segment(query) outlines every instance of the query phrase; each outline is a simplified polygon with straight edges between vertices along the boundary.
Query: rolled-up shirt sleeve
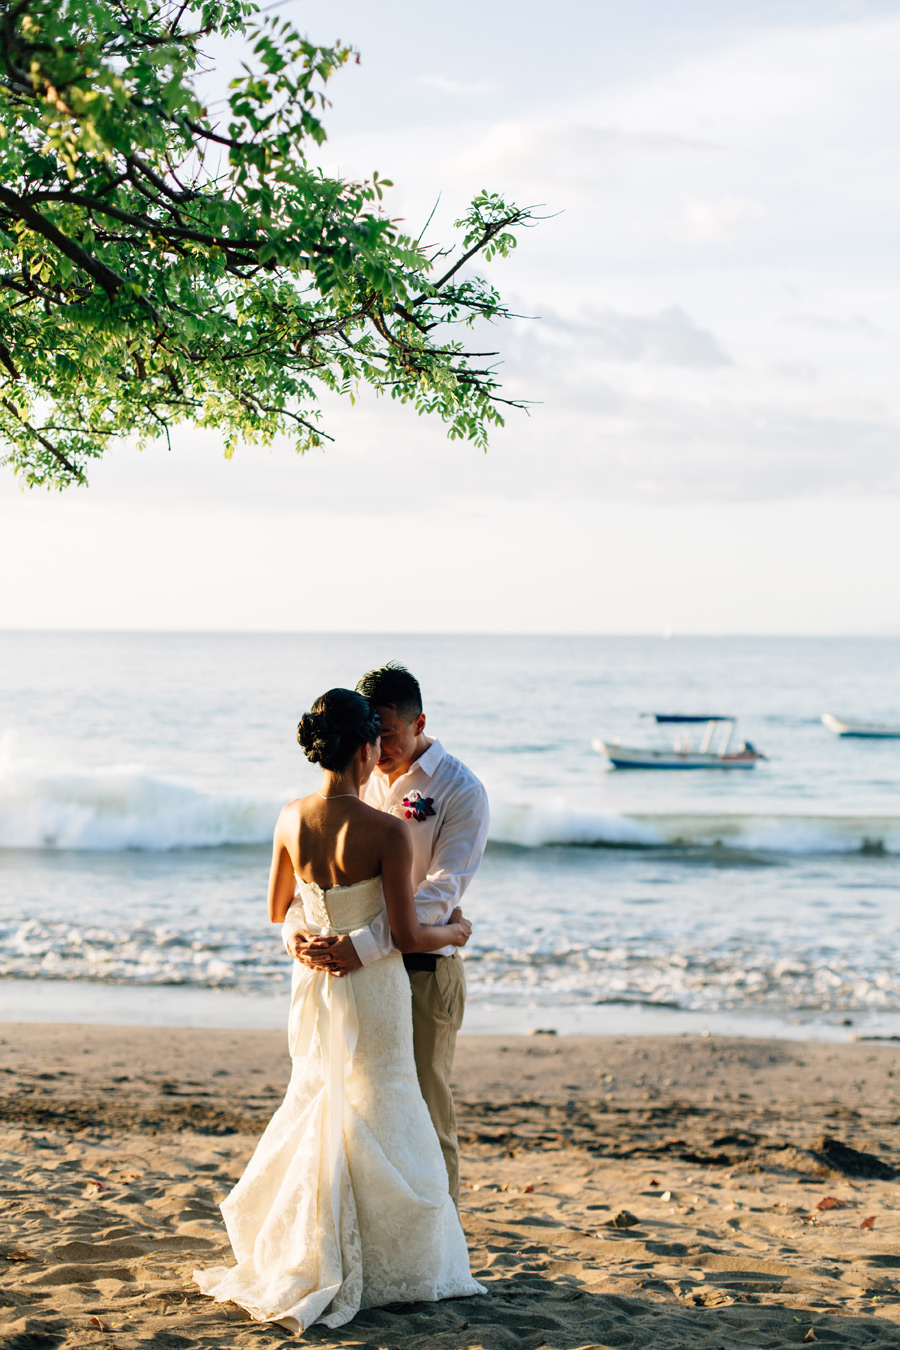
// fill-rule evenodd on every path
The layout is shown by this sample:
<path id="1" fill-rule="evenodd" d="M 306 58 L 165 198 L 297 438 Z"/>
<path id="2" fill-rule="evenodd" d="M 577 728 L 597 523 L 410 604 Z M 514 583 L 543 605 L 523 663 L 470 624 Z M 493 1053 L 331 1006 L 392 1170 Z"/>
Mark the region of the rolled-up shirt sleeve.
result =
<path id="1" fill-rule="evenodd" d="M 348 935 L 363 966 L 367 966 L 388 955 L 395 947 L 386 910 L 382 910 L 369 926 L 352 931 Z"/>
<path id="2" fill-rule="evenodd" d="M 369 926 L 350 933 L 350 937 L 363 965 L 368 965 L 389 954 L 395 948 L 386 912 L 382 911 Z M 315 937 L 322 930 L 307 921 L 302 904 L 298 896 L 289 907 L 281 928 L 282 943 L 289 956 L 294 957 L 293 940 L 298 932 L 303 931 Z"/>
<path id="3" fill-rule="evenodd" d="M 480 783 L 475 782 L 452 797 L 437 836 L 431 862 L 426 876 L 416 891 L 415 900 L 419 920 L 423 924 L 445 924 L 452 911 L 458 904 L 476 872 L 483 856 L 489 829 L 489 810 L 486 792 Z"/>

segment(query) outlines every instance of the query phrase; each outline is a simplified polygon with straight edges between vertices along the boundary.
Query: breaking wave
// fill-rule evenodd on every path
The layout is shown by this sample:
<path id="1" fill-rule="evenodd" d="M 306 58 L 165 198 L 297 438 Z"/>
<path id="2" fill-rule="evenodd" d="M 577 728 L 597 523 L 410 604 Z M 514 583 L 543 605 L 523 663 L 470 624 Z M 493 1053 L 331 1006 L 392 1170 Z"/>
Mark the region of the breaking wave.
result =
<path id="1" fill-rule="evenodd" d="M 148 774 L 125 765 L 83 771 L 45 774 L 11 768 L 0 772 L 0 848 L 112 851 L 134 850 L 155 851 L 267 843 L 284 799 L 205 793 L 191 786 Z"/>
<path id="2" fill-rule="evenodd" d="M 618 849 L 648 849 L 681 852 L 711 851 L 718 853 L 769 854 L 806 856 L 852 854 L 900 855 L 900 817 L 824 814 L 764 813 L 608 813 L 569 807 L 561 800 L 546 806 L 495 804 L 490 838 L 495 842 L 523 847 L 572 846 Z"/>
<path id="3" fill-rule="evenodd" d="M 256 795 L 210 793 L 127 765 L 45 774 L 8 765 L 0 768 L 0 848 L 95 851 L 141 850 L 151 852 L 268 843 L 277 814 L 289 793 Z M 561 797 L 537 804 L 492 798 L 491 842 L 528 849 L 557 846 L 767 855 L 900 855 L 900 816 L 751 813 L 622 814 L 572 807 Z"/>

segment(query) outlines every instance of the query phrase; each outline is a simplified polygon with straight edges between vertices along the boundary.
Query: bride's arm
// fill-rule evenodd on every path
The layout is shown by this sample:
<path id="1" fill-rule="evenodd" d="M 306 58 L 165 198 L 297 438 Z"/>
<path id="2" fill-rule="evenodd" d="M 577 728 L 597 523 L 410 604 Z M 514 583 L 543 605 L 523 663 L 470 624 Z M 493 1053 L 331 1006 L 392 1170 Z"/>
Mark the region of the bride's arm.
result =
<path id="1" fill-rule="evenodd" d="M 298 816 L 297 803 L 290 803 L 283 808 L 276 826 L 273 839 L 273 851 L 268 888 L 268 907 L 269 917 L 272 923 L 282 923 L 295 894 L 295 881 L 292 862 L 287 846 L 288 831 L 291 824 Z"/>
<path id="2" fill-rule="evenodd" d="M 388 818 L 385 822 L 385 844 L 382 854 L 382 881 L 386 906 L 394 941 L 402 953 L 426 953 L 449 945 L 464 946 L 471 932 L 471 923 L 460 916 L 443 925 L 423 925 L 419 922 L 411 882 L 412 848 L 407 827 L 401 822 Z"/>

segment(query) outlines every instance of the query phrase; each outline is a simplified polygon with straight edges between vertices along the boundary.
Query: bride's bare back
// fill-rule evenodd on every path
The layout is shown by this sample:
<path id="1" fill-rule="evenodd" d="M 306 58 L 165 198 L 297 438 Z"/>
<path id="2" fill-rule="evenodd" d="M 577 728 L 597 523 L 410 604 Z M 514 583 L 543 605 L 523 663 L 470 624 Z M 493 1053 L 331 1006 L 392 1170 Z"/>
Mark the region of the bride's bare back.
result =
<path id="1" fill-rule="evenodd" d="M 293 851 L 288 847 L 294 873 L 303 880 L 315 882 L 323 891 L 338 886 L 352 885 L 381 873 L 384 854 L 388 848 L 402 848 L 408 841 L 405 826 L 399 821 L 367 805 L 354 795 L 329 797 L 326 801 L 316 794 L 289 804 L 290 819 L 285 822 L 288 833 L 286 844 L 293 842 Z"/>

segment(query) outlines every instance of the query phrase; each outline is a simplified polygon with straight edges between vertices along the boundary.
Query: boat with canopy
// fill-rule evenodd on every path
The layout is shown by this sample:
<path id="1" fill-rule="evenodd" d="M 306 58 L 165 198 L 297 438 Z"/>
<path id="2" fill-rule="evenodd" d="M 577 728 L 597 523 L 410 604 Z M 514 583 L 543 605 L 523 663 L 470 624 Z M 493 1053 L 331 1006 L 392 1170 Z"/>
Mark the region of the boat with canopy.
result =
<path id="1" fill-rule="evenodd" d="M 731 716 L 706 714 L 651 713 L 641 715 L 652 717 L 657 724 L 677 725 L 687 728 L 678 735 L 671 749 L 625 746 L 617 739 L 610 741 L 595 739 L 591 743 L 594 750 L 608 758 L 612 767 L 678 770 L 699 769 L 751 769 L 760 761 L 769 758 L 749 742 L 744 742 L 732 751 L 731 746 L 737 719 Z M 691 728 L 704 727 L 699 742 L 696 746 Z"/>

